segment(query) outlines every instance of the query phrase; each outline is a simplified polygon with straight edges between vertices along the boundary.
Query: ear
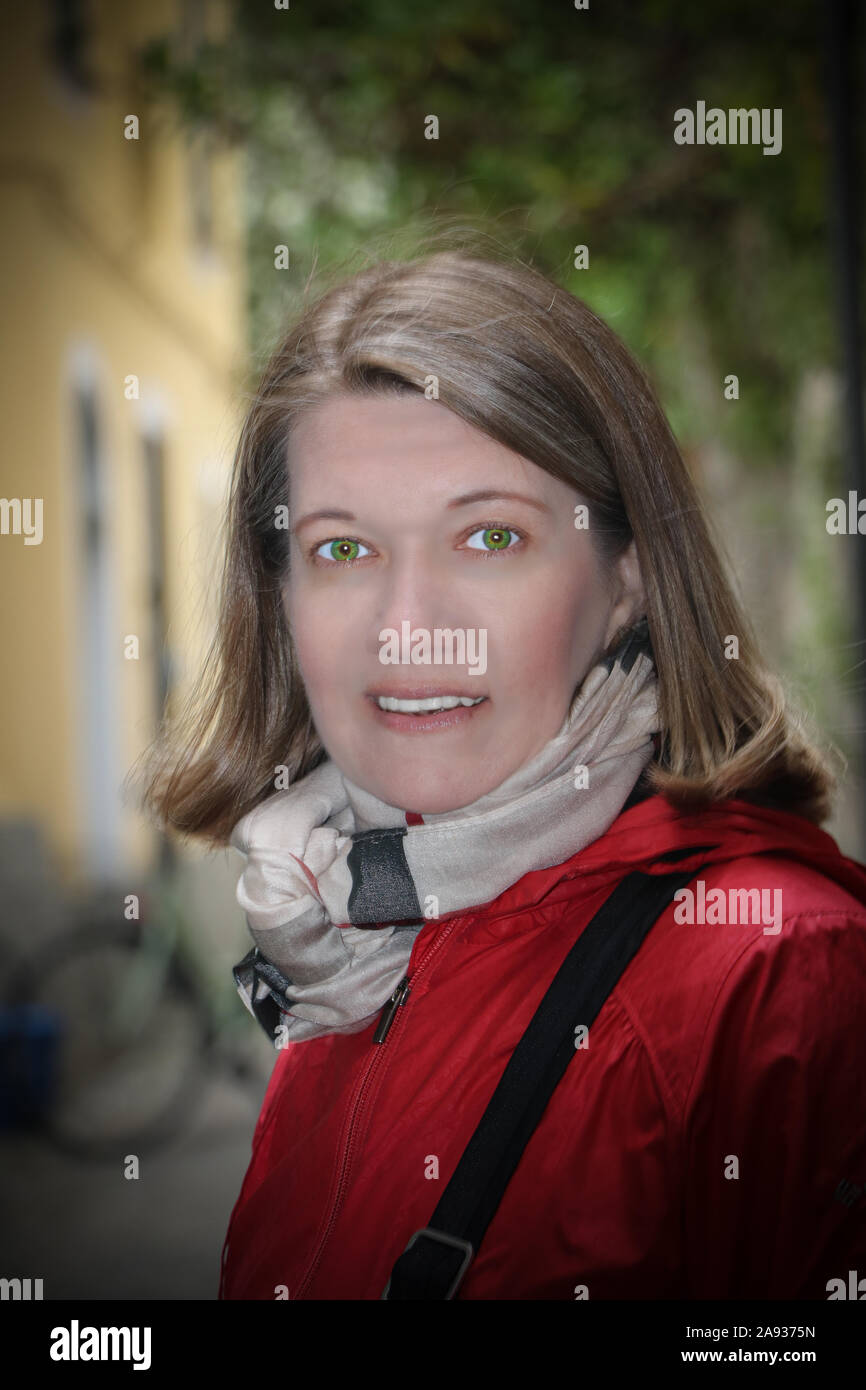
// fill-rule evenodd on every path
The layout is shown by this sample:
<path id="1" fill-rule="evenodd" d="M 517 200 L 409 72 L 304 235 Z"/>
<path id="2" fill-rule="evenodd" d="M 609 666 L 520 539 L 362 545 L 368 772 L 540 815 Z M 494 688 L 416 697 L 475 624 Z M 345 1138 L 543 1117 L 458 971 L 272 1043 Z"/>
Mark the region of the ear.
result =
<path id="1" fill-rule="evenodd" d="M 635 541 L 633 539 L 615 563 L 613 571 L 613 605 L 610 611 L 604 650 L 608 650 L 613 639 L 645 615 L 647 603 Z"/>

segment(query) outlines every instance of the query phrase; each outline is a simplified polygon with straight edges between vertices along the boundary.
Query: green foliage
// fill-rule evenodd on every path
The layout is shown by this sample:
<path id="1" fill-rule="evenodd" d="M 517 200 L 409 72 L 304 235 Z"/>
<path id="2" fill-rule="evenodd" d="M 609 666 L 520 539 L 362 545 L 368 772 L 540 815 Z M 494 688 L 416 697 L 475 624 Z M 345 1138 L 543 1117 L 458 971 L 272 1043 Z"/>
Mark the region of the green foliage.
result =
<path id="1" fill-rule="evenodd" d="M 325 7 L 238 4 L 231 39 L 182 64 L 162 40 L 142 54 L 142 73 L 158 90 L 171 93 L 190 122 L 212 124 L 225 139 L 244 141 L 249 157 L 252 340 L 257 351 L 265 347 L 300 296 L 313 265 L 340 262 L 374 237 L 397 231 L 424 210 L 493 225 L 494 231 L 606 316 L 647 365 L 680 432 L 699 439 L 708 428 L 705 409 L 685 392 L 677 360 L 683 319 L 698 318 L 721 405 L 711 424 L 757 466 L 778 456 L 790 435 L 790 402 L 805 367 L 835 355 L 828 249 L 828 132 L 822 88 L 820 15 L 809 0 L 767 8 L 745 0 L 689 6 L 674 0 L 576 10 L 559 0 L 526 5 L 520 0 L 443 0 L 434 7 L 408 7 L 396 0 L 340 0 Z M 783 151 L 767 157 L 757 146 L 678 146 L 673 141 L 674 111 L 701 100 L 708 106 L 782 108 Z M 291 265 L 285 294 L 274 296 L 273 246 L 289 245 Z M 742 389 L 736 410 L 724 411 L 722 379 L 736 372 Z M 590 269 L 573 270 L 573 246 L 590 246 Z M 425 117 L 439 116 L 439 140 L 424 139 Z"/>

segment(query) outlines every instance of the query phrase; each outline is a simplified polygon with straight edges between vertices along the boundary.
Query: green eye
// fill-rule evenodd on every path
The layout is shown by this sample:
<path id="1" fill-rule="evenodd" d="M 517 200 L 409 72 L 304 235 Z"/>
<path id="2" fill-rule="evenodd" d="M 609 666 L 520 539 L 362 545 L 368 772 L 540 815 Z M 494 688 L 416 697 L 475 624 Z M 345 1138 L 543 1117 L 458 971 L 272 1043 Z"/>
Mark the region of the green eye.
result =
<path id="1" fill-rule="evenodd" d="M 324 542 L 314 551 L 317 556 L 327 547 L 329 555 L 321 557 L 330 559 L 340 562 L 351 562 L 360 557 L 361 549 L 368 553 L 367 548 L 356 541 L 349 538 L 340 538 L 330 542 Z"/>
<path id="2" fill-rule="evenodd" d="M 515 533 L 507 528 L 501 527 L 492 527 L 475 532 L 467 543 L 470 548 L 492 551 L 500 551 L 510 548 L 510 541 L 515 537 Z M 473 544 L 474 536 L 482 536 L 482 545 Z"/>

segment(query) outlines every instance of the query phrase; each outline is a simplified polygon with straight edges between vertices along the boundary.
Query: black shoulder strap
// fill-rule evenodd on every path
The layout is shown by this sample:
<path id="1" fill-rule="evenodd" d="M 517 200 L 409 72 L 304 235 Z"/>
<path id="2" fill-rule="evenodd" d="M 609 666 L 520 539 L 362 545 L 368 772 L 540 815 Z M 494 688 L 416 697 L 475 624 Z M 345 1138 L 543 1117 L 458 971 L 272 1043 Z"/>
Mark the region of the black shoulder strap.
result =
<path id="1" fill-rule="evenodd" d="M 452 1299 L 461 1283 L 526 1146 L 554 1090 L 576 1051 L 575 1030 L 578 1025 L 590 1025 L 648 932 L 679 890 L 693 879 L 701 869 L 657 876 L 634 871 L 617 885 L 569 951 L 504 1070 L 495 1091 L 432 1216 L 429 1225 L 413 1235 L 395 1265 L 381 1299 Z M 690 849 L 673 852 L 670 859 L 697 852 Z"/>

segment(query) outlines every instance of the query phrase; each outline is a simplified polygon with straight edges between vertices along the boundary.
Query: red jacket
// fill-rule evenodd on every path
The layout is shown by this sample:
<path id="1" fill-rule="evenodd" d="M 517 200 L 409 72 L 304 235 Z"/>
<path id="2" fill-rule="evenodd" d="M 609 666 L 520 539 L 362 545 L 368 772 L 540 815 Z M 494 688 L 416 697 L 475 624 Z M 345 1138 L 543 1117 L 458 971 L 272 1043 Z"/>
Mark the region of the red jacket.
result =
<path id="1" fill-rule="evenodd" d="M 652 872 L 659 853 L 694 845 L 676 869 L 700 868 L 707 891 L 756 888 L 782 891 L 781 931 L 755 924 L 684 924 L 677 901 L 660 916 L 590 1028 L 589 1047 L 572 1060 L 541 1118 L 458 1292 L 458 1299 L 828 1299 L 828 1281 L 866 1274 L 866 867 L 842 855 L 832 837 L 799 817 L 733 800 L 699 814 L 683 815 L 656 795 L 624 810 L 605 834 L 563 864 L 527 874 L 491 903 L 425 924 L 415 941 L 408 969 L 411 989 L 382 1044 L 373 1044 L 374 1029 L 291 1044 L 279 1051 L 255 1131 L 251 1159 L 224 1241 L 220 1299 L 378 1299 L 410 1236 L 427 1223 L 529 1020 L 575 939 L 622 877 L 636 868 Z"/>

